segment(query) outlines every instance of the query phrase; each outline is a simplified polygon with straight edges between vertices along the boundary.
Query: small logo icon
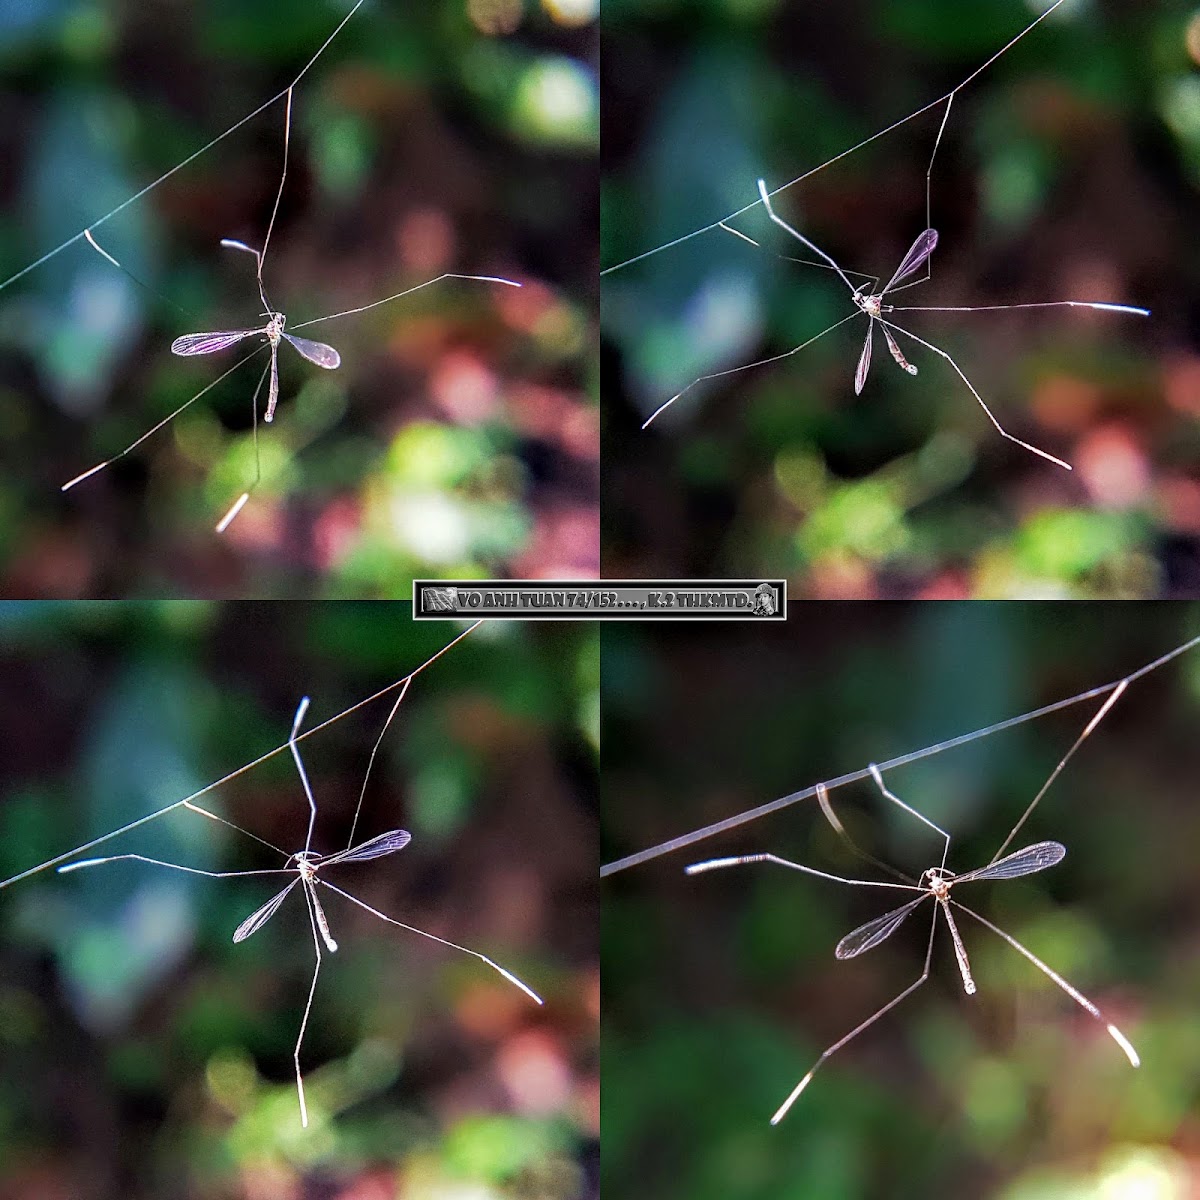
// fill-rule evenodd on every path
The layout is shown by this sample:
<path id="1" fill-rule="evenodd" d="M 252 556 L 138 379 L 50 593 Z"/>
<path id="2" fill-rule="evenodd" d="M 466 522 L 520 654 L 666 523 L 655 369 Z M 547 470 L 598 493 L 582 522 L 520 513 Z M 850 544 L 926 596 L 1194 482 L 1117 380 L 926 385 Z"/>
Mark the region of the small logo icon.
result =
<path id="1" fill-rule="evenodd" d="M 772 616 L 778 610 L 777 590 L 764 582 L 757 587 L 754 593 L 753 610 L 755 616 Z"/>
<path id="2" fill-rule="evenodd" d="M 422 590 L 421 597 L 421 607 L 423 612 L 457 612 L 461 608 L 457 587 L 427 587 Z"/>

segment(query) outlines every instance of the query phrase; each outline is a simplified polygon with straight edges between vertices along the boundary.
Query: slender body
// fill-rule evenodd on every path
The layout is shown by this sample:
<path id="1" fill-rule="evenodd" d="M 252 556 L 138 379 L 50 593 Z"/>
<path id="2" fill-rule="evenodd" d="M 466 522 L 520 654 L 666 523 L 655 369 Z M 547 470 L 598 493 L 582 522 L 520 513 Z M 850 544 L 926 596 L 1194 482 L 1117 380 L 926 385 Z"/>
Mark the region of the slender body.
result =
<path id="1" fill-rule="evenodd" d="M 329 345 L 285 333 L 286 318 L 282 312 L 273 312 L 266 326 L 260 329 L 249 329 L 191 334 L 179 337 L 171 345 L 171 352 L 180 356 L 205 355 L 223 350 L 247 338 L 260 335 L 265 337 L 271 355 L 269 367 L 270 376 L 267 407 L 264 416 L 264 422 L 272 422 L 279 395 L 277 358 L 281 341 L 288 341 L 305 359 L 327 370 L 337 369 L 341 364 L 340 353 Z"/>

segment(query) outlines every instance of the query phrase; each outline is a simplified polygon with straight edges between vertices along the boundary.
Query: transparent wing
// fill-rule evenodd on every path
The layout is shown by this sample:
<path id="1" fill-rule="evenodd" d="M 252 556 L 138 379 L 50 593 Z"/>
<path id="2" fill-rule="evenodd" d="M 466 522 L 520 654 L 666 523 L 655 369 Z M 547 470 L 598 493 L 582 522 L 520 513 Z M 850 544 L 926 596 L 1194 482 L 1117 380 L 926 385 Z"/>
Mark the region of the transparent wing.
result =
<path id="1" fill-rule="evenodd" d="M 845 936 L 838 944 L 834 953 L 839 960 L 854 957 L 878 945 L 892 934 L 916 908 L 928 898 L 928 893 L 861 926 Z"/>
<path id="2" fill-rule="evenodd" d="M 987 866 L 965 873 L 954 878 L 953 883 L 992 879 L 1011 879 L 1040 871 L 1061 862 L 1067 850 L 1061 843 L 1046 841 L 1019 850 Z"/>
<path id="3" fill-rule="evenodd" d="M 927 229 L 919 235 L 902 261 L 892 278 L 880 294 L 885 293 L 922 267 L 937 245 L 938 235 L 936 230 Z"/>
<path id="4" fill-rule="evenodd" d="M 872 352 L 874 320 L 869 320 L 866 337 L 855 374 L 855 395 L 861 394 L 870 368 Z"/>
<path id="5" fill-rule="evenodd" d="M 335 369 L 340 366 L 341 360 L 339 352 L 329 345 L 285 333 L 282 336 L 304 357 L 315 364 L 326 369 Z"/>
<path id="6" fill-rule="evenodd" d="M 281 905 L 284 900 L 300 880 L 296 878 L 259 909 L 249 916 L 235 931 L 233 937 L 233 943 L 239 943 L 249 937 L 265 924 Z"/>
<path id="7" fill-rule="evenodd" d="M 394 830 L 377 836 L 357 846 L 333 855 L 323 861 L 323 865 L 333 862 L 343 862 L 362 861 L 388 855 L 403 849 L 411 839 L 411 834 L 404 830 Z"/>
<path id="8" fill-rule="evenodd" d="M 259 329 L 201 333 L 181 336 L 171 344 L 171 352 L 181 356 L 202 355 L 212 353 L 225 349 L 239 341 L 263 332 Z"/>

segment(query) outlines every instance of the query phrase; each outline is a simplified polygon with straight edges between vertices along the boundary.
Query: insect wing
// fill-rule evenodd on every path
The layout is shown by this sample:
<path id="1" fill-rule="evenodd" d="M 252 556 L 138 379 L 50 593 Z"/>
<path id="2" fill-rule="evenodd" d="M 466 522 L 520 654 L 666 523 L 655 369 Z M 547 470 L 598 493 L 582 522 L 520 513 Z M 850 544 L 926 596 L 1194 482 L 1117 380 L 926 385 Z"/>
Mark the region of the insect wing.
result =
<path id="1" fill-rule="evenodd" d="M 341 360 L 339 352 L 329 345 L 284 333 L 283 336 L 301 355 L 314 364 L 326 369 L 335 369 L 340 366 Z"/>
<path id="2" fill-rule="evenodd" d="M 953 883 L 993 879 L 1010 879 L 1038 872 L 1056 864 L 1065 857 L 1066 849 L 1062 844 L 1051 841 L 1038 843 L 1017 851 L 989 865 L 956 877 Z"/>
<path id="3" fill-rule="evenodd" d="M 326 862 L 344 862 L 363 861 L 389 855 L 402 849 L 411 841 L 411 834 L 404 830 L 394 830 L 377 836 L 355 847 L 330 857 Z"/>
<path id="4" fill-rule="evenodd" d="M 861 394 L 870 368 L 872 352 L 874 320 L 870 319 L 863 349 L 855 372 L 855 395 Z"/>
<path id="5" fill-rule="evenodd" d="M 892 278 L 880 294 L 885 293 L 921 268 L 936 247 L 938 239 L 937 230 L 927 229 L 919 235 L 897 269 Z"/>
<path id="6" fill-rule="evenodd" d="M 239 943 L 246 939 L 264 925 L 277 910 L 299 880 L 295 879 L 259 909 L 249 916 L 235 931 L 233 937 L 233 943 Z"/>
<path id="7" fill-rule="evenodd" d="M 927 898 L 926 894 L 861 926 L 845 936 L 838 944 L 834 952 L 838 959 L 846 959 L 854 957 L 874 947 L 888 938 L 921 903 Z"/>
<path id="8" fill-rule="evenodd" d="M 263 332 L 261 329 L 200 333 L 181 336 L 173 341 L 171 348 L 172 353 L 181 356 L 206 355 L 225 349 L 241 340 Z"/>

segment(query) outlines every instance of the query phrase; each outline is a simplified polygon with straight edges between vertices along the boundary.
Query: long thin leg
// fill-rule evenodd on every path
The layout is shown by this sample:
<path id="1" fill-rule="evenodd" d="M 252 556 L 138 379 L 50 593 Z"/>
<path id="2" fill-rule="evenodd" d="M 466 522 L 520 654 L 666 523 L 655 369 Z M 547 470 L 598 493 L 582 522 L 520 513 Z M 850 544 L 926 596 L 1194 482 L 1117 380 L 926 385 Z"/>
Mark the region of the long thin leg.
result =
<path id="1" fill-rule="evenodd" d="M 196 813 L 214 821 L 225 825 L 275 851 L 285 858 L 289 857 L 288 853 L 260 836 L 243 827 L 196 804 L 189 800 L 182 801 L 182 806 Z"/>
<path id="2" fill-rule="evenodd" d="M 935 109 L 961 91 L 1060 7 L 1067 0 L 1054 1 L 1018 34 L 1010 40 L 949 92 L 911 112 L 822 163 L 774 189 L 769 195 L 777 195 L 798 184 L 869 144 L 882 138 L 925 113 Z M 760 201 L 754 201 L 718 220 L 600 270 L 601 277 L 611 274 L 670 249 L 718 228 L 722 221 L 729 221 L 753 209 Z"/>
<path id="3" fill-rule="evenodd" d="M 672 405 L 695 386 L 707 381 L 724 377 L 786 359 L 798 353 L 837 328 L 861 315 L 860 311 L 855 311 L 801 344 L 786 352 L 749 363 L 698 377 L 660 406 L 645 420 L 641 427 L 644 430 Z"/>
<path id="4" fill-rule="evenodd" d="M 815 253 L 833 268 L 846 285 L 851 294 L 855 293 L 856 289 L 840 266 L 833 258 L 776 214 L 770 202 L 770 195 L 767 191 L 764 180 L 757 180 L 760 197 L 770 219 Z"/>
<path id="5" fill-rule="evenodd" d="M 262 352 L 265 347 L 261 347 L 240 360 L 176 409 L 132 442 L 117 454 L 82 473 L 61 486 L 60 490 L 64 492 L 103 470 L 131 452 L 173 420 L 194 403 L 210 391 L 230 375 Z"/>
<path id="6" fill-rule="evenodd" d="M 294 1051 L 294 1061 L 302 1126 L 308 1127 L 308 1115 L 303 1080 L 300 1063 L 300 1056 L 302 1045 L 310 1015 L 322 961 L 322 954 L 313 907 L 313 898 L 309 893 L 309 885 L 303 888 L 308 907 L 315 951 L 315 964 L 311 984 Z"/>
<path id="7" fill-rule="evenodd" d="M 191 803 L 225 785 L 284 751 L 287 745 L 283 743 L 214 781 L 202 786 L 183 799 L 174 801 L 77 846 L 0 880 L 0 891 L 57 866 L 73 856 L 88 851 L 160 819 L 185 806 L 196 807 Z M 477 620 L 458 633 L 407 675 L 348 707 L 302 734 L 300 739 L 311 737 L 357 711 L 385 697 L 406 681 L 426 670 L 481 626 L 483 621 Z M 1183 651 L 1178 648 L 1169 655 L 1163 656 L 1140 673 L 1159 665 Z"/>
<path id="8" fill-rule="evenodd" d="M 1123 693 L 1128 685 L 1128 679 L 1121 682 L 1109 696 L 1052 772 L 999 848 L 989 861 L 989 865 L 1001 857 L 1049 788 L 1081 745 L 1090 735 Z"/>
<path id="9" fill-rule="evenodd" d="M 272 106 L 296 85 L 312 67 L 345 26 L 362 6 L 365 0 L 356 0 L 356 2 L 293 80 L 289 87 L 266 101 L 170 169 L 100 217 L 90 223 L 90 228 L 97 228 L 140 199 L 216 145 Z M 54 248 L 6 279 L 0 280 L 0 291 L 51 259 L 84 237 L 84 230 L 67 239 Z"/>
<path id="10" fill-rule="evenodd" d="M 310 809 L 310 819 L 306 836 L 305 851 L 310 852 L 316 814 L 316 805 L 296 741 L 298 732 L 309 705 L 309 697 L 305 696 L 300 702 L 296 711 L 288 744 L 300 777 Z"/>
<path id="11" fill-rule="evenodd" d="M 56 868 L 58 873 L 66 873 L 76 870 L 119 861 L 135 861 L 164 867 L 190 874 L 214 878 L 226 878 L 252 876 L 287 874 L 292 873 L 292 868 L 245 870 L 216 872 L 193 868 L 137 854 L 122 854 L 106 857 L 80 860 L 67 863 Z"/>
<path id="12" fill-rule="evenodd" d="M 835 270 L 839 269 L 825 262 L 819 262 L 776 253 L 767 251 L 775 257 L 783 261 L 816 267 L 827 270 Z M 872 293 L 873 289 L 878 283 L 878 277 L 854 270 L 845 269 L 843 274 L 857 277 L 867 282 L 863 290 L 868 294 Z M 724 222 L 720 222 L 718 227 L 759 249 L 764 249 L 759 242 Z"/>
<path id="13" fill-rule="evenodd" d="M 263 279 L 263 267 L 278 211 L 287 175 L 290 144 L 290 133 L 292 121 L 292 108 L 294 87 L 288 87 L 286 95 L 285 131 L 282 172 L 271 216 L 258 261 L 258 284 L 262 301 L 265 309 L 270 310 L 270 305 L 265 295 Z M 270 415 L 266 419 L 270 421 Z"/>
<path id="14" fill-rule="evenodd" d="M 715 859 L 692 864 L 685 868 L 685 874 L 692 875 L 733 866 L 768 862 L 794 869 L 817 878 L 852 885 L 911 891 L 921 891 L 925 890 L 914 885 L 847 878 L 821 871 L 783 858 L 770 853 L 759 853 L 748 855 Z"/>
<path id="15" fill-rule="evenodd" d="M 946 100 L 946 107 L 938 131 L 926 174 L 926 218 L 925 229 L 933 228 L 931 201 L 931 179 L 934 163 L 948 120 L 955 93 L 950 93 Z M 888 290 L 891 294 L 929 282 L 931 278 L 931 259 L 926 259 L 924 277 Z"/>
<path id="16" fill-rule="evenodd" d="M 855 855 L 893 877 L 913 886 L 917 886 L 917 881 L 913 878 L 861 849 L 851 837 L 841 821 L 834 811 L 828 797 L 828 791 L 823 783 L 818 783 L 815 788 L 818 802 L 829 824 Z"/>
<path id="17" fill-rule="evenodd" d="M 243 492 L 215 526 L 215 531 L 219 534 L 223 534 L 248 501 L 251 493 L 261 481 L 261 463 L 259 451 L 258 434 L 257 401 L 268 371 L 274 365 L 275 357 L 273 353 L 271 362 L 261 375 L 252 398 L 252 425 L 255 456 L 255 475 L 249 487 Z"/>
<path id="18" fill-rule="evenodd" d="M 1108 1033 L 1123 1051 L 1133 1067 L 1140 1067 L 1140 1058 L 1131 1043 L 1117 1027 L 1107 1021 L 1099 1009 L 1081 993 L 1045 963 L 1014 938 L 979 914 L 957 901 L 952 899 L 951 903 L 994 932 L 1025 957 L 1055 983 L 1092 1016 L 1104 1025 Z"/>
<path id="19" fill-rule="evenodd" d="M 407 681 L 399 693 L 382 728 L 370 755 L 351 826 L 349 838 L 347 842 L 347 850 L 353 847 L 356 828 L 370 775 L 381 743 L 407 692 L 410 681 Z"/>
<path id="20" fill-rule="evenodd" d="M 1038 309 L 1068 307 L 1120 313 L 1131 315 L 1150 316 L 1152 311 L 1144 308 L 1107 302 L 1066 301 L 1032 302 L 998 305 L 972 306 L 929 306 L 925 305 L 909 306 L 885 306 L 885 312 L 958 312 L 962 313 L 979 312 L 1012 311 L 1022 309 Z M 902 288 L 891 289 L 894 292 L 904 289 Z"/>
<path id="21" fill-rule="evenodd" d="M 778 1124 L 811 1081 L 818 1070 L 826 1060 L 925 983 L 929 976 L 933 942 L 937 921 L 937 909 L 935 905 L 924 964 L 919 978 L 850 1032 L 825 1050 L 814 1065 L 796 1086 L 771 1118 L 771 1125 Z"/>
<path id="22" fill-rule="evenodd" d="M 349 893 L 319 877 L 315 880 L 382 920 L 448 947 L 458 950 L 483 962 L 494 970 L 540 1005 L 545 1002 L 534 991 L 513 974 L 483 954 L 399 921 L 384 914 Z"/>
<path id="23" fill-rule="evenodd" d="M 437 277 L 384 298 L 365 305 L 305 321 L 290 327 L 292 332 L 326 321 L 360 313 L 415 293 L 442 281 L 450 279 L 498 284 L 516 288 L 523 287 L 521 283 L 500 277 L 481 276 L 455 273 L 443 273 Z"/>
<path id="24" fill-rule="evenodd" d="M 911 338 L 918 343 L 945 359 L 959 376 L 975 398 L 997 431 L 1001 436 L 1034 454 L 1068 471 L 1072 469 L 1068 463 L 1006 431 L 1000 423 L 982 397 L 952 357 L 945 351 L 904 328 L 884 319 L 879 319 L 890 328 Z"/>
<path id="25" fill-rule="evenodd" d="M 884 797 L 905 811 L 938 834 L 945 840 L 941 865 L 945 869 L 950 843 L 950 834 L 903 801 L 888 789 L 884 783 L 881 772 L 876 764 L 871 763 L 868 768 L 874 781 Z"/>

